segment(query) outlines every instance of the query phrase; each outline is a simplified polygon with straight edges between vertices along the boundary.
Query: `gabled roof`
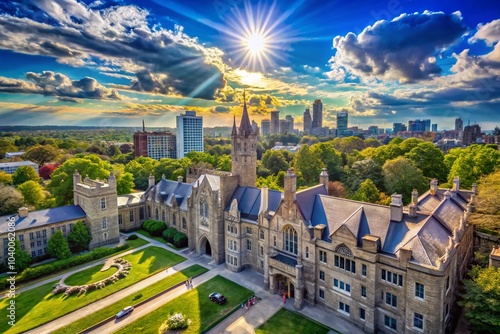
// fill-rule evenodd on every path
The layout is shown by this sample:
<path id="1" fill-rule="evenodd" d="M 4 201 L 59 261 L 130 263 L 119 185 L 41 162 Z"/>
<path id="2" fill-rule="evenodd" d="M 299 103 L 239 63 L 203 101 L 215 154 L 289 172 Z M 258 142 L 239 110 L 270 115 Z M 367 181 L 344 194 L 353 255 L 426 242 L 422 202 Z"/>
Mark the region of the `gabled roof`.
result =
<path id="1" fill-rule="evenodd" d="M 118 206 L 119 207 L 136 204 L 142 202 L 140 201 L 144 201 L 144 196 L 143 198 L 144 192 L 136 192 L 138 193 L 133 193 L 122 195 L 117 196 Z"/>
<path id="2" fill-rule="evenodd" d="M 145 197 L 152 196 L 155 201 L 169 205 L 172 205 L 174 199 L 176 201 L 176 205 L 180 207 L 180 209 L 186 211 L 187 209 L 187 198 L 191 195 L 192 191 L 193 183 L 186 183 L 164 179 L 162 179 L 152 188 L 145 192 Z"/>
<path id="3" fill-rule="evenodd" d="M 298 206 L 300 212 L 304 218 L 308 225 L 311 218 L 315 199 L 317 195 L 327 195 L 327 191 L 323 184 L 319 184 L 310 188 L 300 191 L 296 193 L 296 202 Z"/>
<path id="4" fill-rule="evenodd" d="M 258 216 L 260 210 L 261 198 L 261 189 L 252 187 L 247 187 L 239 186 L 235 191 L 232 196 L 227 206 L 226 205 L 225 211 L 228 211 L 233 200 L 236 199 L 238 204 L 238 209 L 240 212 L 240 217 L 252 221 L 257 222 Z M 282 195 L 280 191 L 268 190 L 268 207 L 269 211 L 276 211 L 281 200 Z"/>
<path id="5" fill-rule="evenodd" d="M 82 208 L 78 205 L 69 205 L 53 208 L 29 212 L 26 217 L 20 217 L 17 214 L 4 216 L 0 217 L 0 233 L 6 233 L 7 231 L 9 219 L 14 218 L 16 223 L 16 231 L 49 225 L 55 223 L 80 219 L 84 219 L 86 215 Z"/>

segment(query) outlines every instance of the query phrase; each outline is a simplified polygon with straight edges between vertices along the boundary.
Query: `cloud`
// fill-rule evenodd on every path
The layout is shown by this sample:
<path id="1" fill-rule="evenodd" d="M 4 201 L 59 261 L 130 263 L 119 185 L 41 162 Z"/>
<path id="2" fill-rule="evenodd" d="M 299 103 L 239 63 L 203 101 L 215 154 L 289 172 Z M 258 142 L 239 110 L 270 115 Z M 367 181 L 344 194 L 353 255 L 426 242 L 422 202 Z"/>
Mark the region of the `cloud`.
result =
<path id="1" fill-rule="evenodd" d="M 435 60 L 436 53 L 454 44 L 467 30 L 462 20 L 460 12 L 449 14 L 425 11 L 421 14 L 403 14 L 391 21 L 381 20 L 372 25 L 367 27 L 357 36 L 351 32 L 344 36 L 336 36 L 333 41 L 333 46 L 336 50 L 336 54 L 331 58 L 330 62 L 332 71 L 327 74 L 330 78 L 338 79 L 344 69 L 363 78 L 373 77 L 404 82 L 414 82 L 430 78 L 439 74 L 441 70 Z"/>
<path id="2" fill-rule="evenodd" d="M 498 19 L 485 24 L 479 24 L 477 27 L 477 32 L 469 40 L 470 43 L 473 43 L 482 40 L 489 46 L 491 46 L 500 40 L 500 19 Z"/>
<path id="3" fill-rule="evenodd" d="M 0 77 L 0 92 L 17 93 L 22 93 L 39 94 L 47 96 L 56 96 L 62 101 L 80 102 L 78 99 L 108 99 L 119 100 L 123 98 L 116 90 L 107 88 L 99 83 L 93 78 L 87 77 L 77 80 L 71 80 L 63 74 L 50 71 L 43 71 L 41 74 L 32 72 L 26 73 L 26 80 L 21 80 L 3 77 Z"/>

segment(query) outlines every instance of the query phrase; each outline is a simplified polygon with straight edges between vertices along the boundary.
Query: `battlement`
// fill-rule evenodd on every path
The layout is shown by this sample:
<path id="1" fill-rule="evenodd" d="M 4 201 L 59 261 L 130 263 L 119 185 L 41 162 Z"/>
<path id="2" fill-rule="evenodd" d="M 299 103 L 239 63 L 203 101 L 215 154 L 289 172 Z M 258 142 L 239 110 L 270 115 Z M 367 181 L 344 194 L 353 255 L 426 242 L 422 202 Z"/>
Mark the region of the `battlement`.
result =
<path id="1" fill-rule="evenodd" d="M 116 194 L 116 177 L 111 172 L 107 182 L 98 179 L 94 180 L 90 179 L 87 175 L 82 181 L 81 175 L 77 171 L 73 174 L 74 188 L 74 192 L 86 195 L 91 197 L 112 194 Z"/>
<path id="2" fill-rule="evenodd" d="M 200 168 L 192 167 L 188 167 L 188 168 L 186 172 L 186 181 L 187 183 L 191 183 L 197 180 L 201 175 L 205 174 L 218 176 L 222 178 L 223 177 L 227 177 L 232 176 L 232 173 L 230 172 L 215 170 Z"/>

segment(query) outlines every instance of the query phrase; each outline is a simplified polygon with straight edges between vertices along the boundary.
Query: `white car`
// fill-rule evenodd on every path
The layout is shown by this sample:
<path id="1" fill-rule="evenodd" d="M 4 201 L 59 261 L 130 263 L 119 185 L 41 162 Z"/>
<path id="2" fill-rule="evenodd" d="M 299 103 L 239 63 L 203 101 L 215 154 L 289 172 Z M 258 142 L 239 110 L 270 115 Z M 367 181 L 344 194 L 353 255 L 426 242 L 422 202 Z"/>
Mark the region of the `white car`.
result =
<path id="1" fill-rule="evenodd" d="M 116 315 L 116 319 L 118 319 L 130 313 L 134 310 L 134 307 L 132 306 L 128 306 L 122 310 Z"/>

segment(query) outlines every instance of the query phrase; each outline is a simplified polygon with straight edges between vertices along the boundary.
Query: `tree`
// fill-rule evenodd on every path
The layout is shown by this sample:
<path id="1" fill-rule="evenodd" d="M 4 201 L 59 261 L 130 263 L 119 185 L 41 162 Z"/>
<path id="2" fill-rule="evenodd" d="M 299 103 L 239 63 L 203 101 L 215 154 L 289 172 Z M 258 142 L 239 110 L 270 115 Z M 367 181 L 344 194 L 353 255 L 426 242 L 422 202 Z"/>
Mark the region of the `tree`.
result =
<path id="1" fill-rule="evenodd" d="M 42 145 L 38 144 L 33 146 L 26 151 L 23 155 L 23 159 L 32 161 L 40 165 L 43 165 L 49 162 L 55 161 L 60 151 L 55 147 L 51 145 Z"/>
<path id="2" fill-rule="evenodd" d="M 161 179 L 164 175 L 166 179 L 177 180 L 178 176 L 183 176 L 185 180 L 186 173 L 186 169 L 190 166 L 192 162 L 189 158 L 175 159 L 166 158 L 162 158 L 159 163 L 155 168 L 154 173 L 155 177 L 157 180 Z"/>
<path id="3" fill-rule="evenodd" d="M 380 199 L 380 193 L 376 186 L 375 185 L 370 179 L 367 179 L 363 182 L 362 182 L 359 188 L 356 192 L 353 197 L 354 200 L 356 200 L 364 202 L 377 203 Z"/>
<path id="4" fill-rule="evenodd" d="M 340 181 L 333 181 L 328 182 L 328 194 L 331 196 L 339 197 L 344 198 L 347 196 L 347 191 L 344 186 Z"/>
<path id="5" fill-rule="evenodd" d="M 364 140 L 358 137 L 354 136 L 350 136 L 350 137 L 339 138 L 335 138 L 332 142 L 333 146 L 339 151 L 345 153 L 350 153 L 354 151 L 355 150 L 360 151 L 366 148 Z"/>
<path id="6" fill-rule="evenodd" d="M 13 175 L 12 180 L 13 184 L 17 186 L 27 181 L 33 180 L 31 181 L 39 182 L 39 177 L 36 171 L 33 167 L 27 166 L 21 166 L 16 169 L 16 170 Z"/>
<path id="7" fill-rule="evenodd" d="M 336 180 L 340 180 L 342 175 L 342 158 L 340 154 L 333 146 L 330 142 L 325 143 L 318 143 L 311 146 L 311 150 L 314 154 L 318 155 L 326 167 L 329 175 L 329 180 L 333 181 Z"/>
<path id="8" fill-rule="evenodd" d="M 272 174 L 276 175 L 280 171 L 288 171 L 289 165 L 286 160 L 281 150 L 272 150 L 270 149 L 265 152 L 262 157 L 261 161 L 264 167 L 269 170 Z"/>
<path id="9" fill-rule="evenodd" d="M 402 155 L 402 151 L 398 145 L 392 144 L 392 140 L 390 144 L 381 146 L 376 148 L 368 148 L 360 152 L 366 158 L 370 158 L 382 165 L 388 160 L 394 159 Z"/>
<path id="10" fill-rule="evenodd" d="M 424 143 L 424 141 L 420 139 L 413 137 L 406 139 L 399 144 L 399 148 L 401 149 L 402 154 L 408 153 L 409 152 L 414 148 L 418 146 L 419 144 Z"/>
<path id="11" fill-rule="evenodd" d="M 217 170 L 230 172 L 232 168 L 232 159 L 230 155 L 225 154 L 219 157 L 217 165 Z"/>
<path id="12" fill-rule="evenodd" d="M 20 191 L 24 198 L 24 202 L 29 205 L 37 208 L 41 205 L 44 200 L 43 190 L 39 183 L 31 180 L 25 182 L 16 188 Z"/>
<path id="13" fill-rule="evenodd" d="M 91 179 L 107 179 L 112 168 L 108 161 L 104 161 L 95 155 L 85 155 L 79 154 L 67 160 L 58 168 L 51 175 L 52 180 L 47 187 L 51 192 L 58 206 L 66 205 L 72 203 L 73 199 L 73 174 L 77 170 L 83 179 L 87 176 Z"/>
<path id="14" fill-rule="evenodd" d="M 433 144 L 429 142 L 421 142 L 415 146 L 408 152 L 404 156 L 413 162 L 416 167 L 422 170 L 424 176 L 431 178 L 435 178 L 442 182 L 446 182 L 446 178 L 448 174 L 448 170 L 445 165 L 443 152 Z M 402 146 L 406 141 L 401 144 Z"/>
<path id="15" fill-rule="evenodd" d="M 7 173 L 3 171 L 0 171 L 0 184 L 8 185 L 12 184 L 12 175 Z"/>
<path id="16" fill-rule="evenodd" d="M 125 171 L 131 173 L 134 177 L 135 189 L 146 190 L 148 187 L 148 179 L 149 175 L 155 175 L 156 168 L 159 166 L 160 162 L 151 158 L 147 157 L 139 157 L 126 164 Z"/>
<path id="17" fill-rule="evenodd" d="M 294 164 L 295 172 L 301 174 L 306 186 L 307 185 L 315 184 L 319 182 L 319 177 L 321 170 L 324 166 L 324 165 L 320 158 L 318 153 L 313 153 L 308 145 L 303 145 L 294 156 Z"/>
<path id="18" fill-rule="evenodd" d="M 378 139 L 374 138 L 368 138 L 364 140 L 365 144 L 365 147 L 378 147 L 382 145 L 380 141 Z"/>
<path id="19" fill-rule="evenodd" d="M 461 306 L 465 307 L 466 312 L 466 316 L 473 328 L 473 331 L 479 333 L 500 333 L 500 269 L 491 267 L 480 270 L 477 271 L 477 276 L 472 280 L 465 280 L 464 282 L 466 291 L 460 304 Z"/>
<path id="20" fill-rule="evenodd" d="M 92 238 L 88 228 L 82 221 L 77 221 L 73 226 L 67 238 L 68 243 L 70 248 L 73 252 L 80 252 L 88 249 L 89 244 Z"/>
<path id="21" fill-rule="evenodd" d="M 18 150 L 18 148 L 7 138 L 0 138 L 0 159 L 6 158 L 5 157 L 5 153 L 10 152 L 14 152 Z"/>
<path id="22" fill-rule="evenodd" d="M 14 254 L 15 259 L 15 271 L 18 273 L 22 272 L 24 269 L 28 268 L 32 261 L 33 260 L 31 256 L 23 250 L 21 248 L 20 243 L 16 238 L 15 241 L 14 249 L 15 255 Z"/>
<path id="23" fill-rule="evenodd" d="M 133 151 L 134 148 L 132 144 L 128 143 L 123 143 L 125 144 L 120 145 L 119 149 L 123 154 L 127 154 Z"/>
<path id="24" fill-rule="evenodd" d="M 409 203 L 411 199 L 411 193 L 413 189 L 417 189 L 420 193 L 427 189 L 427 181 L 421 170 L 416 167 L 407 159 L 403 157 L 399 157 L 395 159 L 387 161 L 382 167 L 383 173 L 384 185 L 387 190 L 388 194 L 399 193 L 397 194 L 402 194 L 404 203 Z"/>
<path id="25" fill-rule="evenodd" d="M 479 183 L 477 189 L 478 193 L 477 198 L 477 212 L 481 214 L 496 215 L 500 215 L 500 170 L 497 171 L 485 176 L 481 177 L 478 182 Z"/>
<path id="26" fill-rule="evenodd" d="M 71 252 L 67 241 L 62 232 L 59 230 L 52 235 L 48 241 L 48 254 L 58 259 L 65 259 L 71 257 Z"/>
<path id="27" fill-rule="evenodd" d="M 129 194 L 133 188 L 134 186 L 134 179 L 132 174 L 127 172 L 125 172 L 117 175 L 116 179 L 117 185 L 117 193 L 118 195 Z"/>
<path id="28" fill-rule="evenodd" d="M 461 187 L 470 189 L 473 183 L 477 181 L 482 176 L 493 172 L 496 167 L 500 165 L 500 151 L 491 148 L 478 145 L 472 145 L 461 151 L 456 159 L 455 159 L 448 175 L 448 181 L 451 183 L 454 177 L 460 177 L 460 181 Z"/>
<path id="29" fill-rule="evenodd" d="M 365 159 L 353 163 L 350 169 L 346 169 L 344 183 L 351 191 L 356 192 L 359 188 L 361 184 L 364 180 L 368 179 L 372 180 L 376 187 L 380 189 L 383 185 L 382 173 L 382 169 L 381 165 L 376 162 L 372 159 Z"/>
<path id="30" fill-rule="evenodd" d="M 42 166 L 39 170 L 39 176 L 46 180 L 50 178 L 55 169 L 57 169 L 59 166 L 58 162 L 54 164 L 46 164 Z"/>
<path id="31" fill-rule="evenodd" d="M 14 213 L 24 204 L 24 199 L 21 193 L 13 187 L 1 184 L 0 185 L 0 215 L 5 215 Z"/>

